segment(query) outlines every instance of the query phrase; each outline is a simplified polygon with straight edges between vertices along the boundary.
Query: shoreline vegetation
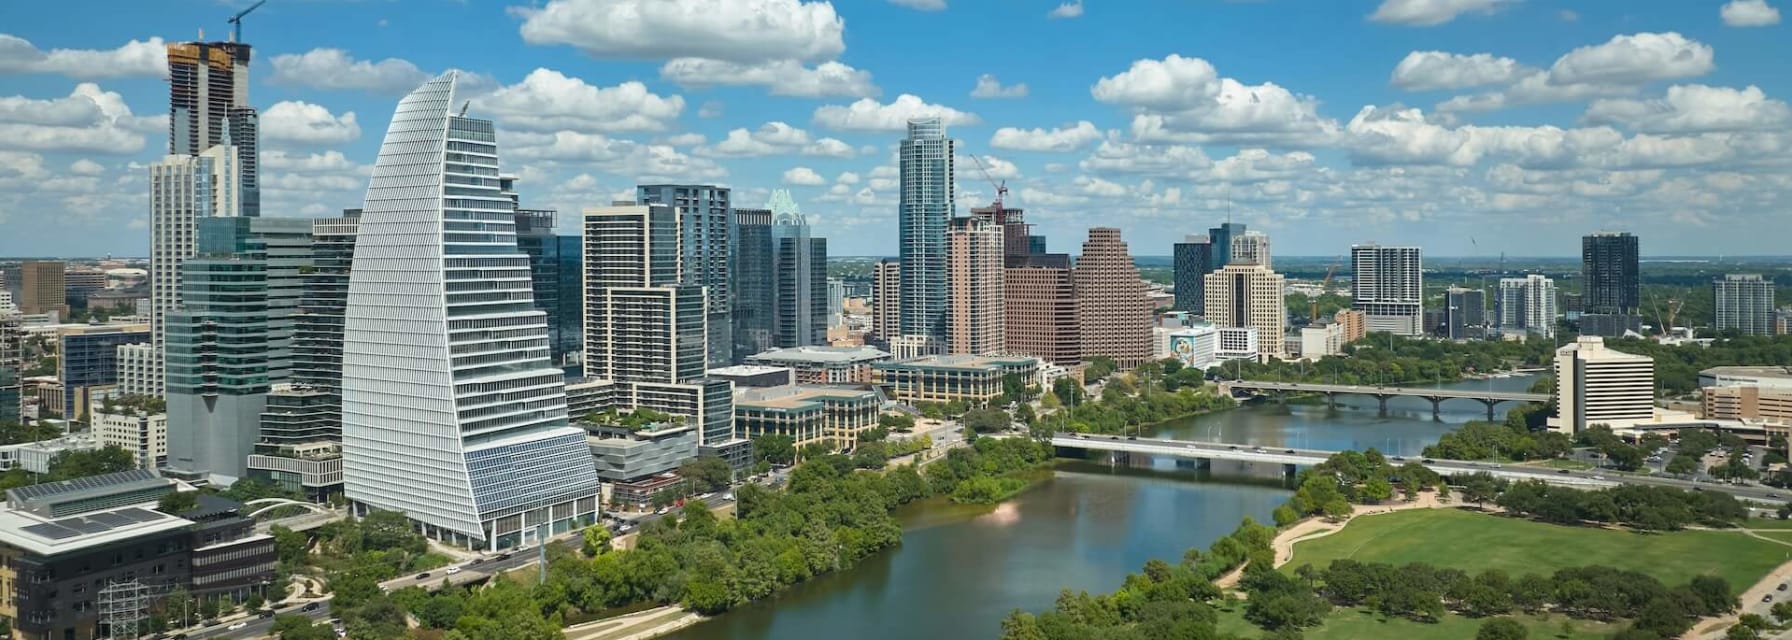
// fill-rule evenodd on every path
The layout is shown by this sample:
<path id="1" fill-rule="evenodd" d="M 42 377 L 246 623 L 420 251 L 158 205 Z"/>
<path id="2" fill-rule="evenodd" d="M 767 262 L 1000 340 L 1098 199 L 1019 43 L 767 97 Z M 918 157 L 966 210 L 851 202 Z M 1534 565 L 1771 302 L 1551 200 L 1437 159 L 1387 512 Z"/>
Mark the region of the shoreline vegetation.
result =
<path id="1" fill-rule="evenodd" d="M 1109 595 L 1062 592 L 1052 609 L 1038 614 L 1016 610 L 1001 622 L 1002 640 L 1068 640 L 1074 638 L 1246 637 L 1232 634 L 1254 630 L 1264 638 L 1341 637 L 1324 633 L 1334 619 L 1354 629 L 1373 622 L 1359 618 L 1367 614 L 1417 637 L 1428 629 L 1480 627 L 1522 631 L 1557 613 L 1564 616 L 1563 637 L 1587 637 L 1588 628 L 1627 640 L 1675 638 L 1701 620 L 1737 610 L 1735 582 L 1746 588 L 1773 571 L 1783 553 L 1770 542 L 1737 536 L 1721 567 L 1685 557 L 1663 566 L 1642 565 L 1649 553 L 1629 553 L 1643 545 L 1677 545 L 1676 556 L 1711 555 L 1708 537 L 1727 533 L 1683 530 L 1692 525 L 1725 529 L 1746 521 L 1747 510 L 1730 495 L 1633 486 L 1591 491 L 1550 487 L 1539 482 L 1506 483 L 1484 473 L 1454 479 L 1459 489 L 1419 464 L 1391 465 L 1378 451 L 1342 452 L 1298 475 L 1295 495 L 1275 511 L 1276 528 L 1246 518 L 1239 531 L 1215 543 L 1206 554 L 1191 549 L 1177 566 L 1153 559 Z M 1345 538 L 1347 524 L 1369 515 L 1383 526 L 1365 538 L 1352 536 L 1324 567 L 1297 561 L 1296 542 L 1316 546 Z M 1433 548 L 1399 567 L 1378 560 L 1375 541 L 1403 535 L 1419 535 Z M 1448 522 L 1418 534 L 1392 524 L 1436 513 L 1456 514 L 1473 522 Z M 1419 511 L 1458 503 L 1499 506 L 1499 516 L 1459 510 Z M 1502 518 L 1497 541 L 1476 534 L 1492 524 L 1479 518 Z M 1529 549 L 1532 555 L 1513 559 L 1505 549 L 1515 546 Z M 1747 568 L 1732 567 L 1736 552 L 1750 558 Z M 1589 557 L 1619 566 L 1584 565 Z M 1574 544 L 1601 551 L 1573 554 Z M 1405 500 L 1391 505 L 1397 487 Z M 1458 543 L 1483 550 L 1466 554 Z M 1653 536 L 1624 541 L 1617 536 Z"/>

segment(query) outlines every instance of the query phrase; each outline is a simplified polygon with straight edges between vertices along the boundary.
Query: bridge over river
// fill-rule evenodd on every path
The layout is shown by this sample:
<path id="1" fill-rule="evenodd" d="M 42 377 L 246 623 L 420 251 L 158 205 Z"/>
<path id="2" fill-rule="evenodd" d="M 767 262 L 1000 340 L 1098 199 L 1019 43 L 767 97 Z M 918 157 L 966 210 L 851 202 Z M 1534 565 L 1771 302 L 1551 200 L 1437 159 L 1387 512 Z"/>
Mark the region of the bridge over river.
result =
<path id="1" fill-rule="evenodd" d="M 1550 394 L 1506 391 L 1385 386 L 1236 380 L 1219 382 L 1220 389 L 1226 393 L 1242 392 L 1260 394 L 1316 393 L 1326 395 L 1329 404 L 1339 395 L 1362 395 L 1378 398 L 1380 410 L 1385 415 L 1389 398 L 1402 396 L 1424 398 L 1432 403 L 1434 417 L 1438 412 L 1443 401 L 1454 399 L 1471 399 L 1485 404 L 1488 420 L 1494 420 L 1496 406 L 1502 402 L 1545 402 L 1550 399 Z"/>

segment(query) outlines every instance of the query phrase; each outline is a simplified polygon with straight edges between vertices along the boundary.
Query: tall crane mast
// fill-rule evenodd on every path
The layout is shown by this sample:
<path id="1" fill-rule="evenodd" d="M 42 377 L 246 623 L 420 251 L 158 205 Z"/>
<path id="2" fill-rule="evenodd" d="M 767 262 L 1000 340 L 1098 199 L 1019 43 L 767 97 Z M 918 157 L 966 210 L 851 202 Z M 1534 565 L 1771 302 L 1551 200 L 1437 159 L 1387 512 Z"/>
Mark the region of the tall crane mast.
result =
<path id="1" fill-rule="evenodd" d="M 972 154 L 970 156 L 985 179 L 996 189 L 996 196 L 993 203 L 994 208 L 999 211 L 1004 209 L 1003 203 L 1008 191 L 1005 185 L 1005 180 L 999 182 L 993 178 L 978 156 Z"/>
<path id="2" fill-rule="evenodd" d="M 242 19 L 247 15 L 266 3 L 267 0 L 258 0 L 257 2 L 228 19 L 228 23 L 234 25 L 232 38 L 232 42 L 241 43 L 242 39 L 241 31 L 242 25 Z"/>

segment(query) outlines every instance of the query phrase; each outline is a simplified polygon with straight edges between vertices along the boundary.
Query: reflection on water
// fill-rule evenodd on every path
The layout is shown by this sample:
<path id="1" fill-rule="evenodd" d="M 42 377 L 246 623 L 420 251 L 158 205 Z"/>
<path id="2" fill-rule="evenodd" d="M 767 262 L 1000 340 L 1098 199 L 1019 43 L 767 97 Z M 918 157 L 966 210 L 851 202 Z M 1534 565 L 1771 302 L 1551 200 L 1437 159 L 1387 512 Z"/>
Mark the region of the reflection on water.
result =
<path id="1" fill-rule="evenodd" d="M 1048 480 L 1008 502 L 993 507 L 934 500 L 905 507 L 899 514 L 905 530 L 902 546 L 866 559 L 854 569 L 801 584 L 773 599 L 755 603 L 670 636 L 680 640 L 879 640 L 993 638 L 999 634 L 999 619 L 1015 608 L 1036 610 L 1049 607 L 1061 588 L 1106 592 L 1152 557 L 1175 560 L 1189 547 L 1206 547 L 1249 515 L 1264 521 L 1288 494 L 1279 466 L 1220 465 L 1198 472 L 1183 469 L 1173 460 L 1158 460 L 1147 470 L 1087 461 L 1066 463 Z M 1157 436 L 1230 442 L 1246 445 L 1328 449 L 1371 448 L 1410 456 L 1460 422 L 1486 417 L 1480 403 L 1466 400 L 1445 403 L 1441 422 L 1433 420 L 1428 400 L 1392 399 L 1388 416 L 1379 416 L 1374 398 L 1342 398 L 1336 410 L 1321 404 L 1258 404 L 1166 424 L 1155 431 Z M 1480 388 L 1524 390 L 1532 380 L 1527 377 L 1465 383 Z"/>

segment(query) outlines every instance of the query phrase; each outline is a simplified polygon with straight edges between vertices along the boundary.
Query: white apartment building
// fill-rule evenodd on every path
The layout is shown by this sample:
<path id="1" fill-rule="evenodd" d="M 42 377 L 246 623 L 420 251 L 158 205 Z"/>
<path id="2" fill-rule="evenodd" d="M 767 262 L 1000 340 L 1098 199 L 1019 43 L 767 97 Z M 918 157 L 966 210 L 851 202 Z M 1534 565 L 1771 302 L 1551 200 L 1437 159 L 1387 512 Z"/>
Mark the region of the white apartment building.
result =
<path id="1" fill-rule="evenodd" d="M 1423 282 L 1421 253 L 1419 247 L 1391 247 L 1369 244 L 1352 246 L 1353 288 L 1352 309 L 1363 312 L 1367 330 L 1405 336 L 1417 336 L 1426 333 L 1423 323 Z"/>

